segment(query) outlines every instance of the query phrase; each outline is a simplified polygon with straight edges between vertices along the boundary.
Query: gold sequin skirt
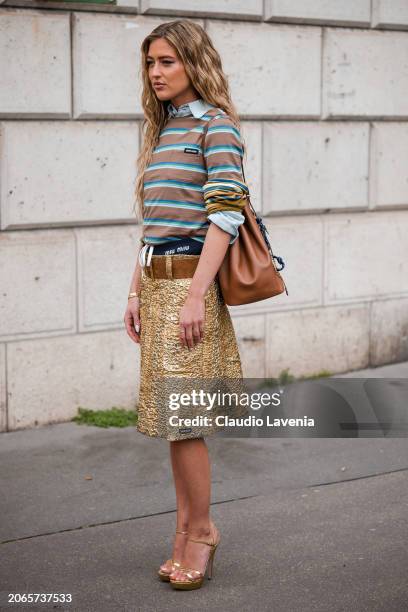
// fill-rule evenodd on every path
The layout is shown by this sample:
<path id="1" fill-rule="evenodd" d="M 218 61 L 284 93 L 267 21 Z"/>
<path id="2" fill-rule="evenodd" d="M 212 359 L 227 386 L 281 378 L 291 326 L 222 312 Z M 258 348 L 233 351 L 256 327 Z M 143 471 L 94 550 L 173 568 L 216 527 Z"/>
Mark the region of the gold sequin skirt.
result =
<path id="1" fill-rule="evenodd" d="M 169 391 L 185 391 L 184 383 L 198 381 L 242 380 L 242 370 L 240 356 L 231 317 L 223 298 L 217 276 L 212 282 L 205 296 L 204 338 L 190 349 L 181 345 L 179 334 L 179 314 L 187 296 L 192 278 L 152 278 L 146 274 L 142 267 L 141 280 L 140 309 L 140 384 L 138 404 L 138 419 L 136 427 L 138 431 L 149 436 L 163 438 L 171 441 L 208 436 L 222 429 L 199 419 L 192 425 L 186 426 L 182 423 L 176 423 L 168 417 L 177 415 L 169 408 Z M 183 408 L 183 420 L 189 417 L 208 416 L 208 410 L 189 409 Z M 235 409 L 235 417 L 240 409 Z"/>

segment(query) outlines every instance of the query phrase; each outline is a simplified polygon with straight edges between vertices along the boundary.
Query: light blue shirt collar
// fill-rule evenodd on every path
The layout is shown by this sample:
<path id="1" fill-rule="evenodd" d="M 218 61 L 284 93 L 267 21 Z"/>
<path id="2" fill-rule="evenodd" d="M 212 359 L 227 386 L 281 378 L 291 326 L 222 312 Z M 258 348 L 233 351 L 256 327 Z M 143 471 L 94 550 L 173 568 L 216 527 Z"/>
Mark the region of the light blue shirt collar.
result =
<path id="1" fill-rule="evenodd" d="M 170 102 L 167 108 L 169 117 L 181 117 L 193 115 L 196 118 L 201 118 L 209 109 L 216 108 L 211 104 L 206 102 L 201 98 L 187 103 L 182 105 L 177 108 Z"/>

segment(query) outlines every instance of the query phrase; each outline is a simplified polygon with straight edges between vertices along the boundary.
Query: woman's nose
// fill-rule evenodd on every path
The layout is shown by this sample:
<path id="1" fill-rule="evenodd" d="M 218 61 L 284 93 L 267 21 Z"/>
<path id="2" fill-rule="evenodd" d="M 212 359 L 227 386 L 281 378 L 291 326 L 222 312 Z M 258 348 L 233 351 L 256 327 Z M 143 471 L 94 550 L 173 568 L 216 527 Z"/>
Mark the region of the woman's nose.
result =
<path id="1" fill-rule="evenodd" d="M 151 76 L 156 78 L 161 76 L 161 72 L 160 69 L 157 64 L 151 67 L 151 73 L 150 71 Z"/>

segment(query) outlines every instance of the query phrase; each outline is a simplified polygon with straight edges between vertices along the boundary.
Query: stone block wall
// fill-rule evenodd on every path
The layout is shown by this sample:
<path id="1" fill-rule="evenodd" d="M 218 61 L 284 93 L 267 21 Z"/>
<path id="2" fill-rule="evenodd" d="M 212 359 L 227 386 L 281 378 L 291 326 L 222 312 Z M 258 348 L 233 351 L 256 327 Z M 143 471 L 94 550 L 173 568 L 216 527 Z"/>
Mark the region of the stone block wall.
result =
<path id="1" fill-rule="evenodd" d="M 95 409 L 117 405 L 134 407 L 138 396 L 139 347 L 129 340 L 122 324 L 128 288 L 136 257 L 140 229 L 131 212 L 142 116 L 138 76 L 140 42 L 159 23 L 183 17 L 195 20 L 207 30 L 221 54 L 241 120 L 247 150 L 246 173 L 254 205 L 267 223 L 275 253 L 283 256 L 289 294 L 251 305 L 230 308 L 239 343 L 246 376 L 276 376 L 287 367 L 295 375 L 311 375 L 323 369 L 339 372 L 408 359 L 408 3 L 404 0 L 255 0 L 248 2 L 241 0 L 117 0 L 116 6 L 47 1 L 5 0 L 0 9 L 0 431 L 68 420 L 80 405 Z"/>

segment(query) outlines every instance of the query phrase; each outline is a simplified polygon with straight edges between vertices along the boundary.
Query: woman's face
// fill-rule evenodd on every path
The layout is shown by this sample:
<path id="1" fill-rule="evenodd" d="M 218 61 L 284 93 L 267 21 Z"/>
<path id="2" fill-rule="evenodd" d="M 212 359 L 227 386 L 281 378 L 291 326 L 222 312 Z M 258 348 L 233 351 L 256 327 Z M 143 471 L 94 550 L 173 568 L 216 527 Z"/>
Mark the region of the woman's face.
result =
<path id="1" fill-rule="evenodd" d="M 197 93 L 191 84 L 185 70 L 184 65 L 177 55 L 174 49 L 164 38 L 154 40 L 150 45 L 147 56 L 147 68 L 150 81 L 158 99 L 162 101 L 169 100 L 177 107 L 198 97 Z M 162 86 L 158 86 L 159 82 Z"/>

